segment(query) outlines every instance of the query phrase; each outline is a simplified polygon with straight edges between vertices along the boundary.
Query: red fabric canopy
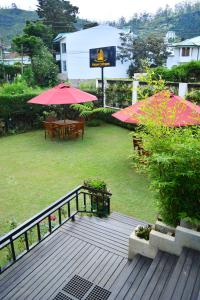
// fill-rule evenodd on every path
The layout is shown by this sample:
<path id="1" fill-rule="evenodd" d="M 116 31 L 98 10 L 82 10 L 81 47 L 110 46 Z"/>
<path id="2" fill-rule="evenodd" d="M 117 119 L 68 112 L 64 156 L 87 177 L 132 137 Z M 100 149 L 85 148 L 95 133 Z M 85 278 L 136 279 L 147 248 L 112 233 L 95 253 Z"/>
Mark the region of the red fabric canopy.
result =
<path id="1" fill-rule="evenodd" d="M 54 105 L 69 104 L 73 104 L 87 102 L 97 100 L 97 97 L 91 94 L 85 92 L 66 84 L 62 83 L 53 88 L 46 91 L 28 101 L 28 103 L 31 103 L 45 105 Z"/>
<path id="2" fill-rule="evenodd" d="M 169 126 L 173 127 L 180 126 L 196 125 L 200 124 L 200 106 L 196 105 L 189 101 L 184 100 L 180 97 L 173 94 L 168 91 L 162 91 L 142 101 L 138 102 L 133 105 L 119 111 L 113 114 L 112 116 L 123 122 L 137 124 L 146 124 L 150 121 L 154 122 L 158 125 Z"/>

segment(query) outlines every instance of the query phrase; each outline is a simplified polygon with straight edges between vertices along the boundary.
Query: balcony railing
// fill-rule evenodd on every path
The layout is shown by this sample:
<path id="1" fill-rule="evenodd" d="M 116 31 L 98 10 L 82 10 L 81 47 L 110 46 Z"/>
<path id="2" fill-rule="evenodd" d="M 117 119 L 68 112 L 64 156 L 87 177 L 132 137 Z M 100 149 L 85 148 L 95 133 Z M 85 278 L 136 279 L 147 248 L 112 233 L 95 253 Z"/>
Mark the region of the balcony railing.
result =
<path id="1" fill-rule="evenodd" d="M 79 186 L 56 201 L 48 207 L 25 222 L 0 238 L 0 273 L 1 273 L 27 253 L 66 222 L 70 220 L 75 221 L 75 216 L 79 213 L 89 213 L 95 214 L 102 210 L 108 214 L 110 213 L 110 199 L 111 193 L 105 192 L 99 192 L 95 194 L 97 191 L 89 189 L 88 187 L 83 186 Z"/>

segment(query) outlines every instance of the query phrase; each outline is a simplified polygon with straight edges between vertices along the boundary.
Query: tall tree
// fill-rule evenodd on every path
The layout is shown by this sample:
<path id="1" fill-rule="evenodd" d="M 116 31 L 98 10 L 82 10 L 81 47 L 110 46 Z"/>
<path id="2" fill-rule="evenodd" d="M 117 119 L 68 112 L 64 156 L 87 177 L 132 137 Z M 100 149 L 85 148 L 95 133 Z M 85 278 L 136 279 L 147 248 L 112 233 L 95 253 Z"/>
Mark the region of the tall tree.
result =
<path id="1" fill-rule="evenodd" d="M 143 60 L 147 60 L 151 67 L 161 66 L 164 63 L 167 57 L 168 53 L 163 38 L 158 36 L 154 34 L 151 34 L 146 37 L 138 37 L 134 35 L 129 33 L 130 34 L 121 34 L 121 46 L 118 47 L 119 49 L 118 59 L 122 61 L 130 61 L 131 65 L 128 71 L 129 76 L 133 76 L 134 72 L 143 72 Z"/>
<path id="2" fill-rule="evenodd" d="M 30 36 L 34 36 L 40 38 L 46 46 L 50 49 L 51 49 L 53 36 L 52 27 L 50 26 L 46 26 L 42 21 L 36 20 L 38 21 L 27 21 L 26 24 L 25 28 L 23 29 L 24 33 Z"/>
<path id="3" fill-rule="evenodd" d="M 53 32 L 55 35 L 61 32 L 71 32 L 75 31 L 74 23 L 76 22 L 76 16 L 78 13 L 78 7 L 71 5 L 69 1 L 61 0 L 38 0 L 37 11 L 39 17 L 43 19 L 44 23 L 44 24 L 52 26 Z"/>
<path id="4" fill-rule="evenodd" d="M 28 55 L 32 58 L 37 49 L 43 45 L 43 43 L 41 39 L 37 37 L 33 36 L 30 36 L 26 34 L 22 34 L 24 35 L 16 36 L 13 40 L 13 45 L 14 50 L 15 50 L 22 55 Z"/>

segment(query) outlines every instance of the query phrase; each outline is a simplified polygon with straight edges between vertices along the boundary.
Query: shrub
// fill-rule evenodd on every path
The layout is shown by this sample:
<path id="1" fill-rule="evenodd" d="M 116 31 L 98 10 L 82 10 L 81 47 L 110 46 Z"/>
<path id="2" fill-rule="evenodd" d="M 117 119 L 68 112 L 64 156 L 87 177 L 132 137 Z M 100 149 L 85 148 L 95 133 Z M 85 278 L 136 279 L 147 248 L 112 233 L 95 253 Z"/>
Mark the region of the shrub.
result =
<path id="1" fill-rule="evenodd" d="M 6 78 L 7 79 L 10 81 L 12 81 L 17 75 L 21 73 L 21 66 L 19 65 L 8 65 L 0 63 L 0 82 L 4 82 Z"/>
<path id="2" fill-rule="evenodd" d="M 140 225 L 136 227 L 135 232 L 136 236 L 140 238 L 142 238 L 146 240 L 149 240 L 150 230 L 151 232 L 152 227 L 151 225 L 141 226 Z"/>
<path id="3" fill-rule="evenodd" d="M 146 170 L 151 180 L 151 188 L 157 193 L 157 203 L 161 216 L 166 223 L 173 225 L 179 224 L 181 213 L 186 213 L 188 217 L 200 220 L 200 191 L 199 187 L 200 177 L 200 142 L 199 138 L 200 134 L 200 127 L 177 128 L 173 128 L 151 125 L 150 124 L 143 129 L 139 133 L 142 138 L 145 150 L 149 151 L 152 154 L 147 158 L 148 164 Z"/>
<path id="4" fill-rule="evenodd" d="M 22 132 L 32 128 L 37 128 L 41 122 L 37 123 L 41 115 L 42 117 L 42 111 L 44 110 L 43 106 L 37 105 L 31 105 L 27 104 L 27 101 L 34 97 L 38 95 L 38 93 L 26 93 L 28 94 L 16 95 L 0 95 L 0 117 L 6 124 L 6 129 L 12 133 L 18 132 Z"/>
<path id="5" fill-rule="evenodd" d="M 89 179 L 84 181 L 84 186 L 88 188 L 90 192 L 91 209 L 94 214 L 95 212 L 97 216 L 100 217 L 106 217 L 110 212 L 110 197 L 111 195 L 108 190 L 107 187 L 106 183 L 102 180 L 98 179 Z"/>
<path id="6" fill-rule="evenodd" d="M 56 85 L 58 82 L 57 76 L 58 74 L 58 68 L 56 64 L 54 62 L 53 56 L 48 50 L 45 46 L 41 46 L 32 58 L 32 70 L 34 75 L 34 79 L 36 83 L 40 86 L 47 87 Z"/>
<path id="7" fill-rule="evenodd" d="M 200 105 L 200 90 L 193 90 L 186 95 L 186 99 L 187 99 L 195 103 L 196 104 Z"/>
<path id="8" fill-rule="evenodd" d="M 157 80 L 161 75 L 164 80 L 174 82 L 199 82 L 200 80 L 200 61 L 191 61 L 191 62 L 176 66 L 174 66 L 170 69 L 169 69 L 165 67 L 160 67 L 153 69 L 154 73 L 154 79 Z"/>
<path id="9" fill-rule="evenodd" d="M 26 81 L 23 79 L 19 77 L 15 79 L 13 83 L 7 83 L 3 84 L 0 88 L 0 95 L 21 95 L 29 93 L 30 94 L 32 93 L 42 91 L 38 88 L 33 89 L 32 87 L 28 86 Z"/>
<path id="10" fill-rule="evenodd" d="M 110 84 L 106 90 L 106 104 L 110 106 L 117 107 L 125 107 L 131 105 L 132 99 L 132 86 L 130 86 L 130 83 L 119 82 L 119 83 Z"/>

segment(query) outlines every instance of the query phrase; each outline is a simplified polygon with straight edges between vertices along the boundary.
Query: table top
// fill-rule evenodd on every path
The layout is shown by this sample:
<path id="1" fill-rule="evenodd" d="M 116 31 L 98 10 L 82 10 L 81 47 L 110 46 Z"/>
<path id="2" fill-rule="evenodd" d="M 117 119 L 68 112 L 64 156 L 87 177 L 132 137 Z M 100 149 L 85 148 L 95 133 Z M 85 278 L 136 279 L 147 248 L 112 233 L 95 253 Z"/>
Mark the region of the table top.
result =
<path id="1" fill-rule="evenodd" d="M 54 124 L 59 125 L 64 125 L 62 126 L 73 124 L 79 124 L 80 122 L 78 121 L 67 119 L 63 120 L 49 121 L 44 121 L 44 123 Z"/>

